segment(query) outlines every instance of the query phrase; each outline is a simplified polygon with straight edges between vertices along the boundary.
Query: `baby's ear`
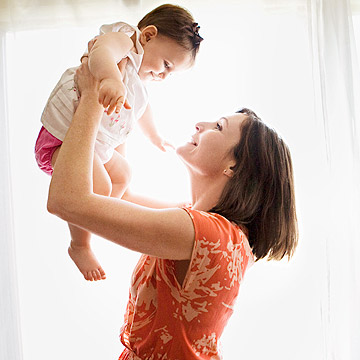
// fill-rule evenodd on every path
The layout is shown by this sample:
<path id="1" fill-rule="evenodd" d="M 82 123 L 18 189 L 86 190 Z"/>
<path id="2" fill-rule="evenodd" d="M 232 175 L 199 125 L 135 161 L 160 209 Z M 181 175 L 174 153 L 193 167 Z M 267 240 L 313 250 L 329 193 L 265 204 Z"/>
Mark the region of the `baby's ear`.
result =
<path id="1" fill-rule="evenodd" d="M 157 36 L 158 32 L 158 30 L 155 25 L 151 25 L 147 26 L 141 30 L 141 37 L 140 37 L 142 45 L 149 41 L 153 38 Z"/>

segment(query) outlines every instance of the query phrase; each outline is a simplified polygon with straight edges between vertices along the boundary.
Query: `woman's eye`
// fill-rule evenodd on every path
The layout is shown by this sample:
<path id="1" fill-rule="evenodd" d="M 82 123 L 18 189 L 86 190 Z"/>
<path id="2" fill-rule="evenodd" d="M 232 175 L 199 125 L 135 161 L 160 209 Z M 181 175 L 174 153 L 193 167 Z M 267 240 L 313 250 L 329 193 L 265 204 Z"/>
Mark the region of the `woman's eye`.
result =
<path id="1" fill-rule="evenodd" d="M 216 126 L 217 130 L 221 131 L 223 128 L 221 124 L 219 123 L 217 123 Z"/>
<path id="2" fill-rule="evenodd" d="M 168 62 L 166 61 L 164 61 L 164 65 L 165 69 L 168 69 L 170 66 Z"/>

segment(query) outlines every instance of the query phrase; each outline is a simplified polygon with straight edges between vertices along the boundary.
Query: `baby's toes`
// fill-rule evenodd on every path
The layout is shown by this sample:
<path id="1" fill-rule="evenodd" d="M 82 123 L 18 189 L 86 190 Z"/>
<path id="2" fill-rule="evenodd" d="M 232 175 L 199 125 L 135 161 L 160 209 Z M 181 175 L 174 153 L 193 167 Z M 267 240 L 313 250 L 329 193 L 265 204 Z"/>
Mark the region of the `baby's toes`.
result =
<path id="1" fill-rule="evenodd" d="M 106 275 L 104 270 L 100 267 L 99 270 L 101 278 L 102 279 L 106 279 Z"/>
<path id="2" fill-rule="evenodd" d="M 87 281 L 92 281 L 94 280 L 93 275 L 91 271 L 87 271 L 89 272 L 85 272 L 84 276 Z"/>

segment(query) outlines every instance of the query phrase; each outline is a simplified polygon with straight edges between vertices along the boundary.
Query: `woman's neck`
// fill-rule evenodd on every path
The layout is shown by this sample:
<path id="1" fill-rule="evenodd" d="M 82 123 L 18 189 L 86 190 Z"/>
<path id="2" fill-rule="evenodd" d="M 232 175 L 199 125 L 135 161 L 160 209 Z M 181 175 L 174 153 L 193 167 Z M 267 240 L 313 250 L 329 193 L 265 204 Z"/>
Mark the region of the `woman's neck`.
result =
<path id="1" fill-rule="evenodd" d="M 215 179 L 211 177 L 192 174 L 190 177 L 191 184 L 192 204 L 192 208 L 196 210 L 208 211 L 214 207 L 218 202 L 225 186 L 228 180 L 226 176 L 222 175 L 222 176 Z"/>

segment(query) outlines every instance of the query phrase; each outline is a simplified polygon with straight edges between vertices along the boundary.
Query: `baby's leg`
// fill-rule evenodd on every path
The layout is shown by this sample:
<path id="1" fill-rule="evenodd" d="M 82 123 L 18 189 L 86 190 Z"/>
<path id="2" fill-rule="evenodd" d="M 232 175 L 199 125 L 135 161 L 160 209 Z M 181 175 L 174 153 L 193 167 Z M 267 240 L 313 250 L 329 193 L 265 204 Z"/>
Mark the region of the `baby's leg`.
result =
<path id="1" fill-rule="evenodd" d="M 131 170 L 130 166 L 125 158 L 125 143 L 115 149 L 112 159 L 104 165 L 107 172 L 111 180 L 112 186 L 111 197 L 121 198 L 125 192 L 125 191 L 129 184 L 131 177 Z"/>
<path id="2" fill-rule="evenodd" d="M 74 225 L 69 223 L 69 227 L 71 236 L 71 243 L 68 250 L 70 256 L 86 280 L 95 281 L 107 278 L 104 271 L 97 260 L 90 246 L 90 242 L 91 234 L 87 231 Z M 109 177 L 105 169 L 98 156 L 95 154 L 94 158 L 93 175 L 93 189 L 95 193 L 106 196 L 109 196 L 111 191 L 111 185 Z M 60 147 L 55 152 L 52 159 L 52 165 L 54 166 Z"/>

